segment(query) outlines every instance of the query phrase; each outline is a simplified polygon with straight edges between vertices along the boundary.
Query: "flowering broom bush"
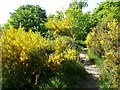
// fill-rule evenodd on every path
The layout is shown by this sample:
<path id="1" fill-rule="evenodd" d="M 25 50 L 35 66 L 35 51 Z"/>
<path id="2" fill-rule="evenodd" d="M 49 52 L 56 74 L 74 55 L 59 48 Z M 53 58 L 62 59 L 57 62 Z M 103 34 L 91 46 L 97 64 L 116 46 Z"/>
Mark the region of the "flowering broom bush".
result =
<path id="1" fill-rule="evenodd" d="M 91 51 L 96 55 L 103 59 L 104 59 L 102 63 L 103 64 L 102 67 L 103 65 L 101 72 L 101 76 L 100 80 L 104 82 L 104 81 L 108 83 L 107 87 L 112 88 L 120 88 L 120 67 L 119 69 L 120 65 L 120 59 L 118 54 L 119 54 L 120 47 L 120 43 L 118 42 L 120 42 L 119 37 L 120 39 L 119 35 L 120 31 L 119 23 L 116 22 L 118 21 L 113 20 L 108 22 L 104 25 L 95 27 L 96 28 L 93 28 L 92 32 L 91 32 L 88 34 L 86 42 L 89 50 Z"/>
<path id="2" fill-rule="evenodd" d="M 2 59 L 3 83 L 3 88 L 15 88 L 19 89 L 20 88 L 24 88 L 28 89 L 31 88 L 35 88 L 39 86 L 44 80 L 50 77 L 55 73 L 56 73 L 56 70 L 61 66 L 61 62 L 64 60 L 75 60 L 77 57 L 77 53 L 75 50 L 72 39 L 68 37 L 58 37 L 54 40 L 50 40 L 46 38 L 44 38 L 38 33 L 37 32 L 35 33 L 30 30 L 29 32 L 25 32 L 23 28 L 21 28 L 15 29 L 11 27 L 9 30 L 4 29 L 3 31 L 2 29 Z"/>

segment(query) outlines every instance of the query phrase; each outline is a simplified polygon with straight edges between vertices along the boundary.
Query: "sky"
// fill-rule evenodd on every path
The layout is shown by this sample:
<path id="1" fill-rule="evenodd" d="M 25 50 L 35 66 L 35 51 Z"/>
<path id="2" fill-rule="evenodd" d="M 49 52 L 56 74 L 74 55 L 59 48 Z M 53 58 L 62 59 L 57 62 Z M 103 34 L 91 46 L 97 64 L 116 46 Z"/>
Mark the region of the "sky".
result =
<path id="1" fill-rule="evenodd" d="M 21 5 L 31 4 L 34 5 L 39 5 L 44 9 L 46 10 L 47 15 L 51 14 L 55 14 L 57 10 L 58 11 L 62 11 L 61 10 L 63 11 L 69 7 L 69 3 L 73 0 L 0 0 L 0 24 L 3 24 L 7 22 L 7 21 L 10 17 L 10 11 L 11 13 L 15 10 Z M 97 3 L 99 3 L 105 0 L 88 0 L 88 7 L 83 9 L 83 12 L 91 11 L 98 6 Z"/>

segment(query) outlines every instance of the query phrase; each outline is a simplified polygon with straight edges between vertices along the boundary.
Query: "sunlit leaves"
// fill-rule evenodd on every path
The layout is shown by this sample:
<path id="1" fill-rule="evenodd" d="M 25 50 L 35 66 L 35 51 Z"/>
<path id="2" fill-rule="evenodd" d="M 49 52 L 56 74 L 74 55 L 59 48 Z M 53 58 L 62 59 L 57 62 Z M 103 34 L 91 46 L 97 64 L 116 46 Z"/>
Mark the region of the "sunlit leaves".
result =
<path id="1" fill-rule="evenodd" d="M 95 9 L 93 13 L 93 15 L 95 19 L 96 21 L 97 19 L 97 23 L 101 23 L 102 22 L 103 23 L 107 21 L 107 20 L 114 19 L 114 18 L 118 20 L 119 22 L 120 20 L 120 15 L 119 17 L 120 7 L 119 6 L 120 2 L 119 1 L 117 2 L 111 2 L 108 1 L 100 3 L 100 6 L 99 4 L 98 8 Z"/>
<path id="2" fill-rule="evenodd" d="M 31 5 L 23 5 L 21 6 L 11 14 L 10 19 L 9 19 L 7 24 L 10 25 L 11 25 L 15 28 L 19 28 L 19 26 L 24 27 L 24 30 L 27 31 L 30 29 L 35 32 L 36 31 L 38 31 L 42 33 L 45 33 L 47 30 L 44 25 L 44 22 L 48 21 L 47 20 L 47 18 L 45 10 L 43 10 L 40 6 L 36 5 L 37 6 Z"/>
<path id="3" fill-rule="evenodd" d="M 92 16 L 89 12 L 85 13 L 83 13 L 81 8 L 79 8 L 79 3 L 73 2 L 73 5 L 65 11 L 66 16 L 71 18 L 70 19 L 70 20 L 72 24 L 71 23 L 72 29 L 75 30 L 73 31 L 77 33 L 75 33 L 75 37 L 77 40 L 81 40 L 84 41 L 86 37 L 86 36 L 88 33 L 89 32 L 90 32 L 92 25 L 93 27 L 94 22 Z"/>

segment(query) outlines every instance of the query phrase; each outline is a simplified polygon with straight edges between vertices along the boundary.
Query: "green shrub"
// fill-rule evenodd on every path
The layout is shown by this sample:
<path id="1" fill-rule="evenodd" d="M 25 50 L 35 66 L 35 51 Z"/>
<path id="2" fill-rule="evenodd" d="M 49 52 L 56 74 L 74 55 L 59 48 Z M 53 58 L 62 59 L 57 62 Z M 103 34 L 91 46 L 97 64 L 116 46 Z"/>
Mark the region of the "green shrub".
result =
<path id="1" fill-rule="evenodd" d="M 71 90 L 71 88 L 80 88 L 85 79 L 86 75 L 85 69 L 84 68 L 82 64 L 81 63 L 74 60 L 69 60 L 65 61 L 62 61 L 62 64 L 60 69 L 58 70 L 56 75 L 48 80 L 49 81 L 40 86 L 40 88 L 52 88 L 53 90 L 57 88 L 61 90 L 61 89 L 63 90 L 67 90 L 69 88 Z"/>
<path id="2" fill-rule="evenodd" d="M 80 62 L 74 61 L 68 60 L 70 61 L 64 61 L 62 62 L 62 66 L 60 70 L 60 76 L 61 80 L 65 83 L 68 88 L 81 87 L 81 85 L 83 82 L 86 76 L 86 74 L 85 70 L 83 66 Z"/>
<path id="3" fill-rule="evenodd" d="M 52 77 L 54 78 L 51 78 L 48 84 L 49 88 L 66 88 L 66 84 L 61 80 L 59 79 L 61 78 L 56 77 Z"/>

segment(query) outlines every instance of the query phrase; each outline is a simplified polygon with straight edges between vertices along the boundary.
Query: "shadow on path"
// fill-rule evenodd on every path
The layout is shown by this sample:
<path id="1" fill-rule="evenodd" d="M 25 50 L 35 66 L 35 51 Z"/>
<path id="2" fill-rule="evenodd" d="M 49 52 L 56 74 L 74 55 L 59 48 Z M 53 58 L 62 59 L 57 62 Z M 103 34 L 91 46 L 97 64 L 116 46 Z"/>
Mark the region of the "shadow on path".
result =
<path id="1" fill-rule="evenodd" d="M 99 90 L 99 86 L 98 81 L 99 76 L 98 69 L 95 64 L 91 61 L 89 59 L 86 53 L 87 52 L 84 52 L 80 54 L 80 59 L 85 65 L 85 69 L 88 74 L 87 74 L 84 84 L 83 82 L 83 86 L 80 88 L 97 88 L 94 90 Z"/>

